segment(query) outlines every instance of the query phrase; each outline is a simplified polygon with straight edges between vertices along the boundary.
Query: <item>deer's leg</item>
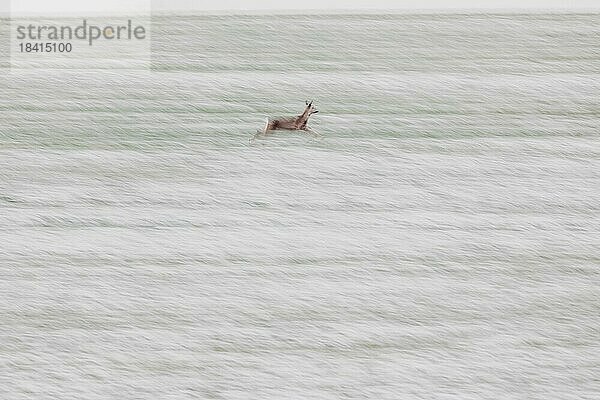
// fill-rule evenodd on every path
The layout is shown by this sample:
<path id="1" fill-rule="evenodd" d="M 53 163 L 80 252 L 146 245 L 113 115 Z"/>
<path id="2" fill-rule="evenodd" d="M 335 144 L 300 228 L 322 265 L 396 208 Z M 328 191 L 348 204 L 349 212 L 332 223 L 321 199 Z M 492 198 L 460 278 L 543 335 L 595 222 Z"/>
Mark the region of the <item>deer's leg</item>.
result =
<path id="1" fill-rule="evenodd" d="M 257 129 L 256 133 L 253 135 L 252 139 L 253 141 L 259 138 L 265 137 L 271 134 L 272 131 L 270 130 L 265 130 Z"/>
<path id="2" fill-rule="evenodd" d="M 317 137 L 321 137 L 322 135 L 315 131 L 310 128 L 307 127 L 303 130 L 306 132 L 311 135 L 311 136 L 316 138 Z"/>
<path id="3" fill-rule="evenodd" d="M 267 118 L 265 120 L 265 125 L 263 129 L 258 129 L 255 134 L 248 142 L 252 143 L 258 138 L 263 137 L 267 135 L 276 128 L 277 120 L 271 121 Z"/>
<path id="4" fill-rule="evenodd" d="M 257 129 L 256 133 L 249 139 L 249 142 L 252 143 L 257 139 L 266 136 L 269 132 L 270 131 L 266 130 Z"/>

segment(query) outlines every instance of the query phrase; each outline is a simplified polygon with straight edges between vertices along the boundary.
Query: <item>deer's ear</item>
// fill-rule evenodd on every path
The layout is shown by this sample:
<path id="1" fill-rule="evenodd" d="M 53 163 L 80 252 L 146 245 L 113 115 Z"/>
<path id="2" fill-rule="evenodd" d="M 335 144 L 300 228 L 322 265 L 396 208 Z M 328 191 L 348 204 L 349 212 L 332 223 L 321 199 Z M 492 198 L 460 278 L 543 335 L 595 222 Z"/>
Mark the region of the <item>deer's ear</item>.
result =
<path id="1" fill-rule="evenodd" d="M 309 104 L 307 99 L 306 101 L 305 99 L 305 104 L 308 105 Z"/>
<path id="2" fill-rule="evenodd" d="M 314 114 L 315 114 L 319 112 L 320 111 L 316 110 L 311 113 Z"/>

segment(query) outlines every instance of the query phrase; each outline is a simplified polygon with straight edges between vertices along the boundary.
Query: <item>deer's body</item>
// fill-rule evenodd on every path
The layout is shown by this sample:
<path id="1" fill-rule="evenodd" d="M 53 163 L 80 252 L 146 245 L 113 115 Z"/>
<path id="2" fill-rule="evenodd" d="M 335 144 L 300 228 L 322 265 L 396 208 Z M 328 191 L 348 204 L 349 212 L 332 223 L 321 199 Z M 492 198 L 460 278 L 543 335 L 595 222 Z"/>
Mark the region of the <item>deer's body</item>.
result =
<path id="1" fill-rule="evenodd" d="M 310 133 L 314 133 L 307 127 L 307 123 L 310 116 L 318 112 L 314 106 L 312 100 L 309 104 L 307 100 L 305 110 L 301 115 L 294 117 L 271 119 L 268 118 L 263 131 L 256 134 L 264 135 L 268 134 L 272 131 L 279 130 L 299 130 L 306 131 Z"/>

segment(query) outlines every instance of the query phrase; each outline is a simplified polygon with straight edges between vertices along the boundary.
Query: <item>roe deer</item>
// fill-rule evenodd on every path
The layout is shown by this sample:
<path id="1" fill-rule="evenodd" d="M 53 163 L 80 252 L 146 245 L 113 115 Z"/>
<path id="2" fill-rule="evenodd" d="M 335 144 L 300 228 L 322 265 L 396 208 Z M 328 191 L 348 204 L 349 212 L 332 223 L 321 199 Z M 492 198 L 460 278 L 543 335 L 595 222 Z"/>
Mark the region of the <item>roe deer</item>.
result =
<path id="1" fill-rule="evenodd" d="M 281 130 L 298 130 L 305 131 L 315 136 L 319 135 L 306 126 L 310 116 L 319 112 L 313 105 L 313 101 L 305 101 L 306 107 L 304 111 L 301 115 L 294 117 L 271 119 L 267 118 L 264 129 L 256 134 L 253 138 L 254 140 L 259 136 L 263 136 L 269 134 L 270 131 Z"/>

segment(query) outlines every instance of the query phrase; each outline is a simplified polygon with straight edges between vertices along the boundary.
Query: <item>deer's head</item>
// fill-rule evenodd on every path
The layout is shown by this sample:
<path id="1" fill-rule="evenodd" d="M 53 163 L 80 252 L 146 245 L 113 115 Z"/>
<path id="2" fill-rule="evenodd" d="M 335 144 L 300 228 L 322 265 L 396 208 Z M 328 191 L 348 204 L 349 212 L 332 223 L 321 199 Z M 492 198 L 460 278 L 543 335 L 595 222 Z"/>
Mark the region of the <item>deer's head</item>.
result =
<path id="1" fill-rule="evenodd" d="M 319 112 L 313 105 L 313 101 L 311 101 L 309 102 L 308 100 L 305 102 L 306 106 L 305 112 L 306 116 L 310 116 L 311 115 Z"/>

